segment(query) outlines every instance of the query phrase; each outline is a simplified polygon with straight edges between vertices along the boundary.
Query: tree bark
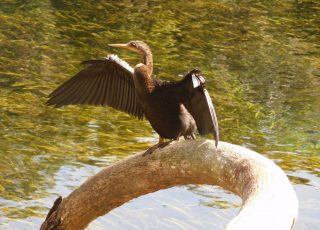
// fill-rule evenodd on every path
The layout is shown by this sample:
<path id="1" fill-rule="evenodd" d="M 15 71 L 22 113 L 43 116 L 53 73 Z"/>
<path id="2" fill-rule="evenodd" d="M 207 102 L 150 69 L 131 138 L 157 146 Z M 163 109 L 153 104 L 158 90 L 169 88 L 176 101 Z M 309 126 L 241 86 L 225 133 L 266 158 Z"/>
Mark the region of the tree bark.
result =
<path id="1" fill-rule="evenodd" d="M 62 199 L 58 198 L 40 229 L 83 229 L 94 219 L 131 200 L 142 195 L 179 185 L 194 184 L 201 184 L 218 185 L 242 198 L 242 206 L 237 216 L 227 225 L 226 229 L 291 229 L 297 217 L 298 211 L 298 200 L 291 184 L 283 171 L 271 161 L 259 154 L 243 147 L 220 141 L 217 149 L 212 141 L 204 140 L 177 141 L 161 149 L 157 150 L 150 155 L 142 157 L 142 153 L 134 155 L 109 166 L 90 178 L 67 197 Z"/>

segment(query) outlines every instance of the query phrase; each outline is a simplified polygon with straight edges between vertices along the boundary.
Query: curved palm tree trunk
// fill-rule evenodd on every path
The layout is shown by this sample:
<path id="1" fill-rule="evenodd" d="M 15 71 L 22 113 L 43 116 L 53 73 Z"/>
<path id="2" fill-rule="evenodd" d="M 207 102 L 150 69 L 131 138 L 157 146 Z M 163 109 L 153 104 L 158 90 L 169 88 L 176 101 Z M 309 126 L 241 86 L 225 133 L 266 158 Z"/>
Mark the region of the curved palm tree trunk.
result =
<path id="1" fill-rule="evenodd" d="M 271 161 L 257 153 L 240 146 L 220 141 L 217 149 L 213 141 L 203 140 L 192 140 L 176 142 L 147 156 L 143 157 L 141 153 L 134 155 L 109 166 L 90 178 L 67 197 L 63 199 L 58 198 L 40 229 L 79 229 L 83 229 L 94 219 L 131 200 L 142 195 L 179 185 L 194 184 L 203 184 L 218 185 L 241 197 L 243 201 L 242 207 L 237 216 L 228 224 L 227 229 L 291 229 L 297 217 L 298 209 L 298 200 L 291 184 L 283 171 Z"/>

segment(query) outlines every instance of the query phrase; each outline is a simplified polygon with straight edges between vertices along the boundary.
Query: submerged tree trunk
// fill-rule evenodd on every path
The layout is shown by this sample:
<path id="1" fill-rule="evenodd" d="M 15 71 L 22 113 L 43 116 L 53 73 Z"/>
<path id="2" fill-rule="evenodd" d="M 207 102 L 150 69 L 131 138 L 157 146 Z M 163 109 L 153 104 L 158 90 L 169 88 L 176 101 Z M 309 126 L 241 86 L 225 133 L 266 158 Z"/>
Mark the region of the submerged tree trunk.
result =
<path id="1" fill-rule="evenodd" d="M 220 141 L 217 149 L 212 141 L 204 140 L 196 140 L 194 141 L 184 141 L 176 142 L 145 157 L 140 153 L 118 162 L 104 169 L 88 180 L 64 199 L 57 199 L 40 229 L 83 229 L 94 219 L 131 200 L 142 195 L 179 185 L 194 184 L 202 184 L 217 185 L 241 197 L 243 202 L 242 207 L 237 216 L 228 224 L 227 229 L 291 229 L 297 217 L 298 209 L 298 202 L 292 186 L 283 171 L 270 160 L 246 148 Z"/>

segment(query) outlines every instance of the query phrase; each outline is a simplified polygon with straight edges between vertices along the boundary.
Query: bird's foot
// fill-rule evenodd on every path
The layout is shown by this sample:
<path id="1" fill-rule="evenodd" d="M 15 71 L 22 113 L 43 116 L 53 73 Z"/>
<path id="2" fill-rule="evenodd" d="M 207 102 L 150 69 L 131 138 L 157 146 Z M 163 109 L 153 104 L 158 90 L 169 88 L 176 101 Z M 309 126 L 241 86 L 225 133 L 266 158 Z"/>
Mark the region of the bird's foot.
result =
<path id="1" fill-rule="evenodd" d="M 151 147 L 147 150 L 146 151 L 142 156 L 145 156 L 153 153 L 156 149 L 161 148 L 163 148 L 171 143 L 173 141 L 166 141 L 168 142 L 159 143 Z"/>
<path id="2" fill-rule="evenodd" d="M 155 151 L 158 147 L 158 144 L 155 145 L 149 148 L 144 152 L 142 156 L 145 156 L 150 154 Z"/>
<path id="3" fill-rule="evenodd" d="M 195 140 L 196 138 L 197 137 L 193 134 L 189 135 L 185 135 L 184 138 L 186 140 Z"/>

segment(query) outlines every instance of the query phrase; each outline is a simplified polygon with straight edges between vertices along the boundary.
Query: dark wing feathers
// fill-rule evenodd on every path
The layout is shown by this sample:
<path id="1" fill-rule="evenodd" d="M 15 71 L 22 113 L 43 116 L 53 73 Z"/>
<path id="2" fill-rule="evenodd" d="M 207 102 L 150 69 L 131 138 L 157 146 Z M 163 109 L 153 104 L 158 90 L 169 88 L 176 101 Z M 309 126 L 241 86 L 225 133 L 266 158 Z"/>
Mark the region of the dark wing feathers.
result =
<path id="1" fill-rule="evenodd" d="M 204 135 L 209 133 L 213 133 L 215 140 L 215 145 L 218 146 L 219 137 L 219 133 L 217 117 L 215 111 L 212 101 L 208 92 L 205 88 L 205 80 L 200 74 L 199 70 L 192 70 L 183 79 L 180 84 L 183 88 L 187 90 L 187 95 L 190 95 L 184 99 L 184 104 L 195 120 L 199 134 Z"/>
<path id="2" fill-rule="evenodd" d="M 50 94 L 47 103 L 56 107 L 60 107 L 65 105 L 74 104 L 107 105 L 142 119 L 144 115 L 142 108 L 138 102 L 133 81 L 133 69 L 125 62 L 114 55 L 109 55 L 108 57 L 102 60 L 92 60 L 81 62 L 84 64 L 88 64 L 87 68 L 79 72 L 75 76 L 68 80 Z"/>

